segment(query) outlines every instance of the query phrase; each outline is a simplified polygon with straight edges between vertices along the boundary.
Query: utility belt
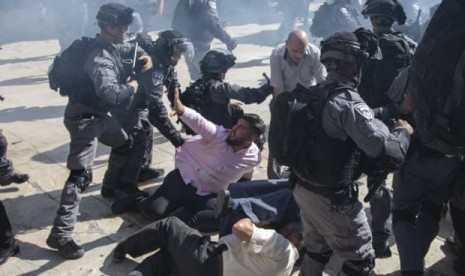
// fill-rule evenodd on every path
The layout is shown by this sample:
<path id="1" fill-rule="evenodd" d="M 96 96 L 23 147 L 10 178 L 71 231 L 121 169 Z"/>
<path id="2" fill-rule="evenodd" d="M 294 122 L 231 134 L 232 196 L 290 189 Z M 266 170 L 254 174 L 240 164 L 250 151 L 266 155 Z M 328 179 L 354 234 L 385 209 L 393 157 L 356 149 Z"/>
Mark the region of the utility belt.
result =
<path id="1" fill-rule="evenodd" d="M 336 187 L 329 187 L 317 186 L 301 179 L 294 175 L 298 184 L 304 188 L 312 192 L 320 195 L 329 199 L 330 199 L 332 205 L 337 206 L 342 206 L 342 205 L 354 203 L 358 201 L 358 197 L 359 191 L 358 186 L 354 181 L 350 184 L 344 186 Z"/>

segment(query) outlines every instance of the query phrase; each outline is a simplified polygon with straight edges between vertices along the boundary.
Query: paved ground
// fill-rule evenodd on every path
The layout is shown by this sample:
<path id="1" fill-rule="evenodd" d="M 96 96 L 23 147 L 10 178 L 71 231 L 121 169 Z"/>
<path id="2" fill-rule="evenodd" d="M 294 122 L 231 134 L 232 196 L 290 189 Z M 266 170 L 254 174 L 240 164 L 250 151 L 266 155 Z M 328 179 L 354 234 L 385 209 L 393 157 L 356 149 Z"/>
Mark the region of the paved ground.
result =
<path id="1" fill-rule="evenodd" d="M 0 53 L 0 94 L 7 99 L 0 103 L 0 126 L 9 141 L 8 157 L 14 161 L 18 171 L 28 173 L 31 177 L 28 183 L 16 186 L 0 187 L 0 198 L 5 204 L 22 252 L 0 267 L 0 275 L 126 275 L 141 259 L 129 259 L 121 264 L 112 264 L 109 255 L 111 251 L 119 240 L 139 229 L 148 222 L 138 215 L 133 213 L 120 216 L 113 216 L 109 208 L 111 201 L 103 199 L 99 193 L 108 155 L 108 148 L 99 146 L 94 169 L 95 184 L 83 195 L 79 219 L 73 237 L 87 252 L 83 258 L 73 261 L 65 261 L 45 245 L 45 240 L 49 232 L 57 208 L 61 190 L 68 173 L 65 165 L 68 148 L 68 135 L 62 123 L 62 116 L 66 100 L 48 88 L 46 73 L 48 68 L 59 49 L 57 41 L 53 39 L 32 40 L 25 37 L 24 41 L 12 43 L 3 43 Z M 229 72 L 228 78 L 240 84 L 254 86 L 260 84 L 262 72 L 269 72 L 268 57 L 276 41 L 272 32 L 279 26 L 275 23 L 266 23 L 261 25 L 244 23 L 230 25 L 228 30 L 238 39 L 239 45 L 235 53 L 238 58 L 236 68 Z M 451 268 L 451 258 L 446 258 L 450 253 L 443 249 L 443 240 L 451 231 L 450 223 L 444 222 L 441 227 L 441 233 L 434 241 L 425 262 L 432 275 L 455 275 Z M 163 167 L 167 172 L 173 168 L 173 147 L 159 136 L 155 139 L 154 162 L 157 167 Z M 398 275 L 399 265 L 396 248 L 393 244 L 393 258 L 377 261 L 375 275 Z M 269 116 L 267 104 L 246 106 L 246 110 L 258 113 L 268 120 Z M 179 70 L 182 87 L 188 84 L 186 65 L 181 64 Z M 255 180 L 266 177 L 266 161 L 256 169 Z M 340 264 L 336 259 L 328 271 L 328 275 L 334 275 Z M 161 182 L 141 184 L 141 188 L 150 191 Z M 34 18 L 29 18 L 33 28 L 43 28 L 34 24 Z M 267 151 L 263 152 L 263 160 L 266 160 Z"/>

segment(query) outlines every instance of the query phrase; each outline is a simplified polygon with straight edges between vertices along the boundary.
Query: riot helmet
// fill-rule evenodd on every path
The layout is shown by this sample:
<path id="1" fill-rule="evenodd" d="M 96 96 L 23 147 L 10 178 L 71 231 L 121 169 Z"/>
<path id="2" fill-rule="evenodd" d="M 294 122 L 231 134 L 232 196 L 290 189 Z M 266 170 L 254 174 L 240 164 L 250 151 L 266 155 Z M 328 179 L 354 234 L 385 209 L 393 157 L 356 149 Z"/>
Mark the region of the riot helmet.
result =
<path id="1" fill-rule="evenodd" d="M 336 33 L 321 42 L 321 61 L 327 68 L 330 71 L 328 67 L 334 66 L 333 69 L 344 63 L 353 63 L 357 65 L 358 71 L 364 61 L 369 58 L 380 58 L 380 51 L 378 44 L 377 36 L 372 32 L 362 28 L 360 28 L 353 32 L 344 32 Z"/>
<path id="2" fill-rule="evenodd" d="M 348 32 L 342 32 L 340 33 L 336 33 L 332 35 L 325 40 L 321 41 L 321 56 L 320 60 L 323 63 L 330 59 L 354 63 L 358 63 L 364 60 L 368 55 L 365 51 L 361 49 L 361 45 L 358 41 L 354 33 Z"/>
<path id="3" fill-rule="evenodd" d="M 236 58 L 230 51 L 223 49 L 213 49 L 208 51 L 205 55 L 200 62 L 200 69 L 202 74 L 213 74 L 226 73 L 229 69 L 235 65 Z"/>
<path id="4" fill-rule="evenodd" d="M 155 42 L 156 48 L 162 51 L 163 59 L 172 65 L 175 66 L 183 54 L 188 61 L 192 60 L 194 53 L 194 48 L 191 42 L 184 36 L 179 32 L 175 30 L 166 30 L 159 33 L 159 37 Z"/>
<path id="5" fill-rule="evenodd" d="M 401 25 L 405 24 L 407 18 L 403 8 L 401 4 L 396 0 L 367 0 L 361 13 L 366 17 L 374 17 L 378 16 L 391 18 L 393 21 L 397 21 L 398 24 Z"/>
<path id="6" fill-rule="evenodd" d="M 133 9 L 132 9 L 121 4 L 115 3 L 108 3 L 100 6 L 99 10 L 96 16 L 99 26 L 103 25 L 118 26 L 127 26 L 131 24 L 133 19 Z"/>

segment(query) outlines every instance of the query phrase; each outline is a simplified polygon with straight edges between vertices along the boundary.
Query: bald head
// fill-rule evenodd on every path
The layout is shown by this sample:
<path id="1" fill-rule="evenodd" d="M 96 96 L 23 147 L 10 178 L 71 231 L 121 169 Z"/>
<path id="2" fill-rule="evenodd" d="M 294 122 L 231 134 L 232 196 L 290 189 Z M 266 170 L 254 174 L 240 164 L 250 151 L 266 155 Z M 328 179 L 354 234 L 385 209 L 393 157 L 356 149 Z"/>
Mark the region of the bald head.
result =
<path id="1" fill-rule="evenodd" d="M 308 36 L 306 32 L 302 30 L 298 29 L 296 29 L 289 33 L 287 41 L 286 40 L 286 45 L 288 56 L 292 62 L 298 64 L 302 58 L 305 54 L 309 41 L 308 40 Z"/>
<path id="2" fill-rule="evenodd" d="M 298 29 L 296 29 L 289 33 L 287 41 L 288 43 L 304 45 L 302 46 L 306 47 L 309 42 L 307 33 L 305 31 Z"/>

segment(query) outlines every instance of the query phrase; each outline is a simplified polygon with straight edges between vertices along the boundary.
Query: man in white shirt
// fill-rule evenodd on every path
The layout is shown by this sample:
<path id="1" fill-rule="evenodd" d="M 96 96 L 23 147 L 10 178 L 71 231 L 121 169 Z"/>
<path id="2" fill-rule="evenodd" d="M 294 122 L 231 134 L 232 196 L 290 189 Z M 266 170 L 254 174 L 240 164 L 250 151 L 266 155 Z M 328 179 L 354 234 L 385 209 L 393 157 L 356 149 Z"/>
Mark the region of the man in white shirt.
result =
<path id="1" fill-rule="evenodd" d="M 140 263 L 129 275 L 158 275 L 199 276 L 212 275 L 254 276 L 258 275 L 277 276 L 286 276 L 291 274 L 295 262 L 299 256 L 298 250 L 302 237 L 300 232 L 301 228 L 299 223 L 290 223 L 279 229 L 279 233 L 275 230 L 260 228 L 247 218 L 241 219 L 232 226 L 232 234 L 220 238 L 218 242 L 212 242 L 208 236 L 202 236 L 200 232 L 188 226 L 175 217 L 169 217 L 150 224 L 118 244 L 113 253 L 113 262 L 122 262 L 127 254 L 136 257 L 160 249 Z"/>
<path id="2" fill-rule="evenodd" d="M 270 59 L 271 76 L 270 77 L 270 85 L 274 88 L 273 92 L 275 96 L 284 91 L 292 91 L 296 86 L 299 83 L 307 88 L 325 80 L 327 74 L 326 70 L 320 60 L 320 51 L 318 47 L 310 43 L 306 32 L 300 29 L 296 29 L 289 33 L 287 41 L 277 46 L 272 52 Z"/>
<path id="3" fill-rule="evenodd" d="M 275 97 L 283 91 L 292 91 L 299 83 L 307 88 L 315 85 L 325 80 L 327 73 L 325 68 L 320 61 L 320 51 L 318 47 L 310 43 L 307 33 L 299 28 L 289 33 L 288 38 L 285 43 L 278 45 L 272 52 L 270 59 L 270 70 L 271 68 L 270 84 L 273 88 L 273 96 Z M 269 179 L 273 179 L 280 178 L 279 165 L 270 154 L 268 161 L 267 175 Z"/>

